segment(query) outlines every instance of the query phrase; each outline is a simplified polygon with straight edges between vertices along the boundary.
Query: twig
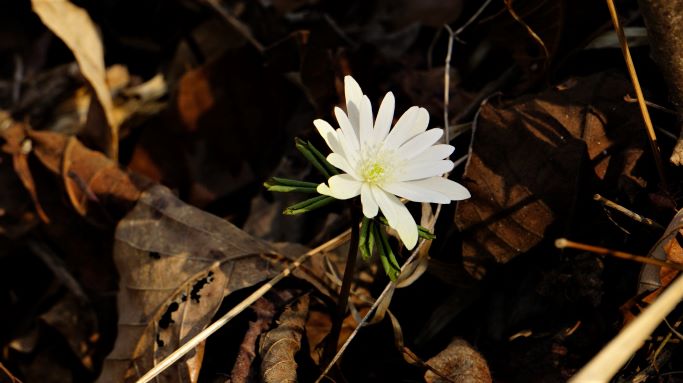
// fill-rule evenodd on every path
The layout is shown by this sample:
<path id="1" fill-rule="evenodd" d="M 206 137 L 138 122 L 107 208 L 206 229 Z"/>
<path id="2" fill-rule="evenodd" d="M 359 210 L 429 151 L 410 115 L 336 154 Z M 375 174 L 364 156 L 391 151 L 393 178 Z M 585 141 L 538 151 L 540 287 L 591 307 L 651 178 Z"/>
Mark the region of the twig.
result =
<path id="1" fill-rule="evenodd" d="M 632 322 L 627 326 L 613 339 L 586 365 L 568 382 L 572 383 L 597 382 L 609 382 L 615 374 L 643 344 L 650 335 L 661 322 L 680 302 L 683 297 L 683 278 L 679 277 L 659 296 L 655 302 L 648 307 Z"/>
<path id="2" fill-rule="evenodd" d="M 555 241 L 555 246 L 560 249 L 567 248 L 572 248 L 592 252 L 597 254 L 613 256 L 614 257 L 646 264 L 650 264 L 676 270 L 683 271 L 683 264 L 676 263 L 658 260 L 658 259 L 641 256 L 619 251 L 591 245 L 571 241 L 564 238 L 560 238 Z"/>
<path id="3" fill-rule="evenodd" d="M 647 131 L 657 170 L 664 190 L 668 192 L 668 185 L 666 180 L 660 152 L 656 136 L 646 103 L 640 86 L 639 81 L 631 56 L 630 52 L 623 29 L 620 24 L 619 18 L 614 4 L 613 0 L 606 0 L 609 10 L 614 28 L 618 37 L 621 48 L 633 86 L 635 90 L 641 112 Z"/>
<path id="4" fill-rule="evenodd" d="M 265 51 L 265 47 L 255 38 L 247 26 L 227 11 L 219 4 L 214 0 L 203 0 L 213 9 L 244 38 L 261 53 Z"/>
<path id="5" fill-rule="evenodd" d="M 449 116 L 448 112 L 449 106 L 450 75 L 450 64 L 452 53 L 454 34 L 453 30 L 447 24 L 443 24 L 449 34 L 446 58 L 445 57 L 444 78 L 444 94 L 443 98 L 444 108 L 444 141 L 447 145 L 450 141 L 449 136 Z"/>
<path id="6" fill-rule="evenodd" d="M 348 306 L 348 301 L 355 270 L 356 261 L 358 257 L 359 233 L 359 224 L 360 220 L 358 208 L 355 206 L 351 206 L 351 213 L 352 217 L 350 246 L 347 256 L 346 265 L 340 290 L 335 314 L 333 318 L 332 325 L 323 353 L 322 359 L 323 363 L 331 360 L 336 352 L 342 326 Z"/>
<path id="7" fill-rule="evenodd" d="M 660 105 L 650 101 L 645 100 L 645 104 L 650 107 L 652 108 L 671 115 L 677 115 L 677 112 L 675 111 Z M 637 98 L 633 98 L 630 94 L 626 94 L 624 97 L 624 101 L 628 102 L 629 103 L 637 103 L 638 99 Z"/>
<path id="8" fill-rule="evenodd" d="M 663 230 L 665 229 L 664 227 L 650 219 L 642 216 L 614 202 L 610 200 L 605 198 L 599 194 L 594 194 L 594 200 L 600 203 L 605 207 L 607 207 L 617 211 L 630 218 L 638 222 Z"/>
<path id="9" fill-rule="evenodd" d="M 512 7 L 512 0 L 504 0 L 504 3 L 507 9 L 510 14 L 518 23 L 524 27 L 527 32 L 539 45 L 542 49 L 544 53 L 544 65 L 545 67 L 550 59 L 550 54 L 544 42 L 536 32 L 516 13 Z"/>
<path id="10" fill-rule="evenodd" d="M 459 28 L 454 32 L 453 37 L 459 42 L 465 45 L 465 41 L 461 40 L 459 37 L 460 34 L 475 21 L 488 6 L 492 0 L 486 0 L 484 4 Z"/>
<path id="11" fill-rule="evenodd" d="M 286 268 L 268 282 L 255 291 L 240 303 L 217 320 L 164 359 L 137 380 L 137 383 L 145 383 L 150 381 L 210 336 L 247 308 L 271 289 L 280 281 L 289 275 L 312 256 L 339 246 L 347 240 L 352 230 L 348 230 L 334 238 L 302 255 Z"/>

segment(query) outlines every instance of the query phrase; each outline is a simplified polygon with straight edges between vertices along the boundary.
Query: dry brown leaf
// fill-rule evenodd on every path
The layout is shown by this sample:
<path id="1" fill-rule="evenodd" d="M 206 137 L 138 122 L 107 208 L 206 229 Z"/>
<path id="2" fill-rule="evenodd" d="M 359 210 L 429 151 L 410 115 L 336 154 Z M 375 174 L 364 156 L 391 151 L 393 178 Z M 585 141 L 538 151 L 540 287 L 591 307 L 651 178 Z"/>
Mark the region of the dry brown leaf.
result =
<path id="1" fill-rule="evenodd" d="M 120 289 L 118 298 L 119 318 L 118 336 L 113 350 L 106 359 L 98 382 L 112 382 L 133 381 L 207 326 L 218 309 L 224 297 L 237 290 L 251 286 L 273 276 L 278 271 L 263 254 L 274 252 L 267 244 L 250 236 L 228 222 L 184 203 L 163 186 L 156 186 L 143 193 L 137 205 L 117 226 L 114 257 L 120 276 Z M 160 379 L 166 382 L 196 382 L 201 365 L 203 350 L 198 349 L 161 374 Z"/>
<path id="2" fill-rule="evenodd" d="M 676 237 L 683 234 L 683 208 L 672 219 L 661 238 L 650 251 L 648 256 L 662 261 L 667 261 L 677 263 L 683 263 L 683 247 Z M 639 293 L 655 290 L 652 294 L 645 298 L 645 301 L 652 302 L 663 288 L 669 285 L 679 273 L 678 271 L 653 265 L 644 265 L 641 271 L 639 282 Z"/>
<path id="3" fill-rule="evenodd" d="M 143 180 L 122 170 L 117 164 L 100 153 L 87 148 L 75 138 L 57 133 L 31 130 L 27 125 L 6 120 L 10 126 L 0 132 L 0 137 L 5 141 L 2 150 L 13 157 L 14 169 L 32 198 L 37 211 L 43 220 L 48 223 L 49 219 L 40 202 L 42 195 L 49 196 L 55 190 L 37 190 L 33 178 L 34 169 L 29 167 L 29 158 L 35 157 L 40 165 L 52 174 L 61 178 L 66 193 L 73 207 L 79 214 L 93 216 L 106 210 L 105 219 L 109 219 L 131 208 L 149 182 Z"/>
<path id="4" fill-rule="evenodd" d="M 262 360 L 261 367 L 261 377 L 263 382 L 270 383 L 297 382 L 297 364 L 294 358 L 301 346 L 301 340 L 304 330 L 309 309 L 309 295 L 304 295 L 293 304 L 287 307 L 277 322 L 278 326 L 271 330 L 262 338 L 259 349 Z"/>
<path id="5" fill-rule="evenodd" d="M 458 204 L 455 221 L 463 234 L 463 255 L 468 272 L 479 278 L 485 274 L 487 264 L 492 262 L 505 263 L 517 255 L 525 252 L 540 242 L 551 224 L 560 225 L 570 219 L 580 192 L 579 187 L 581 180 L 596 177 L 611 186 L 642 182 L 631 175 L 631 171 L 643 152 L 644 135 L 636 107 L 625 103 L 622 98 L 630 89 L 629 83 L 622 77 L 612 74 L 599 74 L 584 78 L 571 80 L 555 89 L 546 91 L 536 96 L 515 101 L 508 105 L 490 102 L 482 106 L 476 124 L 470 158 L 463 178 L 464 184 L 472 194 L 472 198 Z M 594 175 L 587 171 L 593 165 Z"/>
<path id="6" fill-rule="evenodd" d="M 438 354 L 427 361 L 429 365 L 455 382 L 482 383 L 486 383 L 493 382 L 485 359 L 465 341 L 459 338 L 455 338 L 447 347 Z M 443 383 L 447 381 L 431 371 L 427 371 L 424 376 L 426 383 Z"/>
<path id="7" fill-rule="evenodd" d="M 113 105 L 110 91 L 107 85 L 102 42 L 96 27 L 85 10 L 73 4 L 67 0 L 32 0 L 32 8 L 44 24 L 69 47 L 77 61 L 83 75 L 93 88 L 99 102 L 103 109 L 109 128 L 109 138 L 108 154 L 110 158 L 116 159 L 118 150 L 118 127 L 113 112 Z"/>

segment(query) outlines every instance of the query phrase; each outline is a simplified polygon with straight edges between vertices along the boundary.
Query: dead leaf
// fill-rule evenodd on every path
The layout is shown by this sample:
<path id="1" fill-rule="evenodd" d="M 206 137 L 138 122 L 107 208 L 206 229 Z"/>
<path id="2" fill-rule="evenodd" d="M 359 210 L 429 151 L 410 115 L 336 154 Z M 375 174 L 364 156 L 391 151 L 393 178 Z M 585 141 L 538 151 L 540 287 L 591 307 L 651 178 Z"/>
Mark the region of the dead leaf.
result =
<path id="1" fill-rule="evenodd" d="M 5 142 L 1 150 L 13 156 L 15 171 L 30 194 L 38 212 L 44 221 L 50 221 L 41 204 L 41 194 L 50 195 L 55 190 L 37 190 L 33 178 L 34 169 L 29 167 L 29 158 L 36 157 L 38 163 L 52 174 L 60 177 L 66 193 L 74 209 L 81 215 L 89 215 L 110 221 L 123 211 L 128 211 L 137 200 L 142 190 L 150 183 L 122 170 L 117 164 L 100 153 L 87 148 L 74 137 L 57 133 L 31 130 L 27 125 L 9 121 L 9 128 L 0 131 L 0 136 Z"/>
<path id="2" fill-rule="evenodd" d="M 259 352 L 262 358 L 261 369 L 261 375 L 262 381 L 268 383 L 297 382 L 297 363 L 294 357 L 301 347 L 301 339 L 304 331 L 309 309 L 309 295 L 304 295 L 291 305 L 287 307 L 277 322 L 277 326 L 265 334 L 260 343 Z"/>
<path id="3" fill-rule="evenodd" d="M 118 296 L 119 318 L 118 336 L 113 350 L 106 359 L 98 383 L 133 381 L 207 326 L 218 309 L 224 297 L 237 290 L 251 286 L 273 276 L 278 271 L 262 254 L 274 252 L 267 244 L 250 236 L 226 221 L 184 203 L 163 186 L 156 186 L 143 193 L 137 205 L 117 226 L 114 257 L 120 276 L 120 291 Z M 161 379 L 170 382 L 196 382 L 202 360 L 202 350 L 198 349 L 164 372 Z"/>
<path id="4" fill-rule="evenodd" d="M 459 338 L 455 338 L 447 347 L 438 354 L 427 361 L 430 366 L 449 377 L 454 382 L 484 383 L 493 382 L 485 359 L 470 345 L 465 341 Z M 426 383 L 443 383 L 447 381 L 431 371 L 427 371 L 424 376 Z"/>
<path id="5" fill-rule="evenodd" d="M 678 211 L 669 224 L 662 236 L 650 251 L 648 256 L 662 261 L 667 261 L 677 263 L 683 263 L 683 248 L 676 236 L 683 235 L 683 209 Z M 651 265 L 643 265 L 639 279 L 639 294 L 649 291 L 655 291 L 643 300 L 647 302 L 652 302 L 663 288 L 667 287 L 679 273 L 678 271 L 668 268 Z"/>
<path id="6" fill-rule="evenodd" d="M 481 107 L 474 134 L 470 157 L 463 178 L 464 184 L 472 194 L 472 198 L 458 203 L 455 220 L 463 235 L 462 249 L 466 267 L 473 276 L 480 278 L 485 274 L 487 262 L 505 263 L 519 254 L 526 252 L 542 240 L 551 224 L 563 227 L 571 217 L 579 196 L 581 179 L 596 178 L 616 189 L 619 184 L 632 182 L 635 177 L 630 173 L 644 150 L 645 139 L 637 109 L 623 102 L 622 98 L 630 89 L 629 83 L 620 76 L 612 74 L 598 74 L 590 77 L 571 80 L 558 87 L 535 96 L 514 101 L 508 104 L 489 102 Z"/>
<path id="7" fill-rule="evenodd" d="M 72 52 L 78 63 L 83 75 L 93 88 L 99 102 L 103 109 L 109 129 L 109 145 L 107 149 L 108 156 L 116 160 L 118 153 L 118 127 L 113 112 L 113 105 L 111 95 L 107 83 L 102 42 L 96 27 L 85 10 L 73 4 L 67 0 L 32 0 L 32 8 L 46 26 L 66 44 Z"/>

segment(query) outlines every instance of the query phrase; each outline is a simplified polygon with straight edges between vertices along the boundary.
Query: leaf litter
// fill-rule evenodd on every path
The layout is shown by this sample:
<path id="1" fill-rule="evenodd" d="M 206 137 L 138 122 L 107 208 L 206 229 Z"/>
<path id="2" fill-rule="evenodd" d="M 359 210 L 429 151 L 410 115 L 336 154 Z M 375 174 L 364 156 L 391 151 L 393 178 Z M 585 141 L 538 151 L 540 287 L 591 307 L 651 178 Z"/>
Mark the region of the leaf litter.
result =
<path id="1" fill-rule="evenodd" d="M 3 354 L 0 375 L 7 381 L 133 381 L 301 255 L 347 229 L 350 217 L 341 205 L 330 205 L 304 217 L 282 217 L 279 212 L 297 196 L 275 196 L 260 187 L 271 176 L 323 182 L 294 149 L 294 136 L 322 146 L 310 121 L 329 117 L 334 105 L 343 104 L 342 76 L 353 74 L 375 105 L 387 91 L 395 92 L 403 110 L 416 103 L 429 109 L 432 127 L 439 127 L 446 107 L 457 158 L 468 157 L 450 176 L 468 187 L 474 198 L 441 208 L 438 220 L 425 205 L 422 217 L 437 238 L 424 244 L 398 285 L 373 307 L 387 283 L 380 264 L 360 262 L 341 339 L 352 335 L 339 363 L 327 375 L 336 381 L 435 381 L 473 376 L 504 381 L 566 381 L 616 333 L 639 316 L 675 278 L 674 272 L 580 252 L 553 248 L 558 236 L 679 263 L 680 169 L 666 168 L 670 191 L 662 190 L 651 154 L 622 57 L 613 44 L 584 49 L 594 37 L 609 34 L 609 16 L 603 3 L 532 0 L 488 4 L 469 22 L 480 6 L 457 0 L 445 2 L 353 2 L 343 5 L 317 1 L 230 1 L 121 4 L 61 1 L 16 2 L 1 13 L 0 53 L 6 65 L 0 67 L 0 266 Z M 319 352 L 329 329 L 345 251 L 341 248 L 313 258 L 262 299 L 159 376 L 168 382 L 275 380 L 315 381 L 324 367 Z M 675 346 L 681 310 L 674 310 L 616 378 L 671 380 L 681 363 Z M 662 76 L 643 45 L 631 50 L 648 101 L 672 110 Z M 670 226 L 664 233 L 606 209 L 592 198 L 596 193 L 639 215 Z M 457 31 L 447 84 L 441 63 L 448 46 L 443 22 Z M 669 131 L 677 124 L 671 115 L 653 111 L 654 126 Z M 622 4 L 632 29 L 643 28 L 635 4 Z M 658 141 L 663 158 L 668 158 L 676 142 L 663 135 Z M 400 263 L 410 255 L 396 247 Z M 364 315 L 369 325 L 356 328 Z"/>

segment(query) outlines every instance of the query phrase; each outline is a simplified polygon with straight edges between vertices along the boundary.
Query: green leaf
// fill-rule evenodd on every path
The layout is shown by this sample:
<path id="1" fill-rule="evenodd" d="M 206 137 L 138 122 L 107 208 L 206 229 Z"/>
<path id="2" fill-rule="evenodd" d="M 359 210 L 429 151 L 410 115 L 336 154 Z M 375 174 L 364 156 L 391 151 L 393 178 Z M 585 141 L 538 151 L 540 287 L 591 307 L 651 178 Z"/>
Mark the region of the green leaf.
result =
<path id="1" fill-rule="evenodd" d="M 374 224 L 374 220 L 368 218 L 364 216 L 362 220 L 361 225 L 359 240 L 359 249 L 362 257 L 366 262 L 371 258 L 374 247 L 374 233 L 373 228 Z"/>
<path id="2" fill-rule="evenodd" d="M 293 192 L 316 193 L 318 184 L 313 183 L 304 181 L 294 180 L 276 177 L 272 177 L 271 179 L 263 184 L 269 191 L 274 192 Z"/>
<path id="3" fill-rule="evenodd" d="M 339 174 L 339 172 L 336 167 L 329 163 L 324 155 L 309 141 L 307 143 L 309 149 L 331 174 L 335 175 Z"/>
<path id="4" fill-rule="evenodd" d="M 302 201 L 296 204 L 290 206 L 283 211 L 283 214 L 288 215 L 297 215 L 305 213 L 324 206 L 336 200 L 335 198 L 328 196 L 324 195 L 320 195 L 315 197 Z"/>
<path id="5" fill-rule="evenodd" d="M 400 273 L 400 267 L 397 262 L 388 240 L 386 233 L 378 225 L 374 225 L 375 236 L 379 238 L 378 243 L 378 251 L 382 265 L 388 277 L 394 282 L 396 281 Z"/>
<path id="6" fill-rule="evenodd" d="M 302 154 L 318 171 L 322 173 L 325 178 L 327 179 L 331 177 L 330 173 L 325 169 L 325 167 L 316 156 L 310 149 L 306 142 L 298 138 L 295 138 L 295 146 Z"/>

